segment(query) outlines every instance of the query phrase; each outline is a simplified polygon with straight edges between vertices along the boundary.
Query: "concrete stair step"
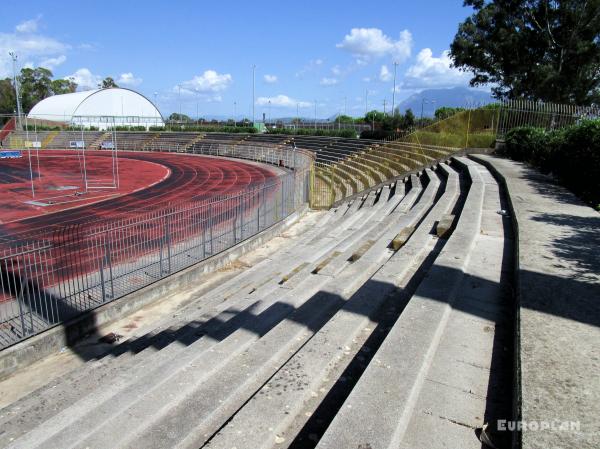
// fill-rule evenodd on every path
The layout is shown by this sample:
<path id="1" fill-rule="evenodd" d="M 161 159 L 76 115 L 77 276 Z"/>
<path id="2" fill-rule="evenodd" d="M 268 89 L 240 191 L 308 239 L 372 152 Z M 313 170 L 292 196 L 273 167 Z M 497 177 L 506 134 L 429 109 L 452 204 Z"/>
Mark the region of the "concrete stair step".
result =
<path id="1" fill-rule="evenodd" d="M 164 395 L 167 390 L 175 397 L 181 397 L 185 394 L 184 385 L 193 386 L 194 382 L 180 380 L 199 370 L 206 370 L 207 366 L 214 367 L 241 352 L 263 334 L 299 307 L 327 280 L 323 278 L 320 283 L 311 280 L 310 285 L 303 285 L 299 293 L 295 292 L 275 293 L 268 299 L 253 304 L 246 309 L 235 314 L 225 324 L 218 318 L 197 331 L 201 334 L 195 341 L 182 349 L 174 356 L 166 351 L 158 351 L 151 356 L 138 360 L 134 367 L 124 368 L 117 364 L 111 373 L 107 374 L 102 386 L 78 385 L 86 394 L 78 401 L 57 413 L 16 441 L 20 447 L 68 447 L 78 441 L 82 436 L 82 429 L 92 430 L 102 425 L 107 418 L 137 404 L 143 394 L 144 400 L 153 394 Z M 207 377 L 210 373 L 200 374 Z"/>
<path id="2" fill-rule="evenodd" d="M 471 185 L 455 230 L 436 259 L 426 277 L 419 286 L 375 355 L 375 363 L 370 364 L 319 442 L 318 448 L 354 447 L 359 444 L 370 445 L 373 449 L 399 446 L 403 439 L 417 399 L 448 320 L 452 304 L 458 295 L 470 254 L 480 230 L 485 185 L 479 171 L 465 160 L 458 158 L 457 162 L 471 179 Z"/>
<path id="3" fill-rule="evenodd" d="M 281 447 L 288 444 L 296 435 L 298 429 L 314 411 L 331 386 L 331 379 L 339 376 L 360 348 L 377 324 L 370 319 L 386 298 L 394 292 L 403 291 L 433 248 L 435 239 L 429 231 L 435 220 L 451 208 L 458 197 L 457 180 L 449 180 L 446 184 L 449 188 L 429 212 L 406 245 L 389 259 L 344 305 L 302 349 L 296 353 L 210 441 L 207 447 L 212 448 L 248 447 L 259 448 Z M 296 379 L 303 379 L 299 385 Z M 362 265 L 359 259 L 357 266 Z"/>

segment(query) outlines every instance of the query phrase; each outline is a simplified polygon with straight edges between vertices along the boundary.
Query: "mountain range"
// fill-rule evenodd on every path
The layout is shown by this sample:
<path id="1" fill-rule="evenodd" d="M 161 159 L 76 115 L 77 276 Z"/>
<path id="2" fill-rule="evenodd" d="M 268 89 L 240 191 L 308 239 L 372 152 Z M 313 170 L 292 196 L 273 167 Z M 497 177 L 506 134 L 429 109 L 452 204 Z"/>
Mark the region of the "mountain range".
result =
<path id="1" fill-rule="evenodd" d="M 491 92 L 475 89 L 463 87 L 454 87 L 456 88 L 438 89 L 427 89 L 412 95 L 398 104 L 399 112 L 404 113 L 407 109 L 411 109 L 416 116 L 421 116 L 421 108 L 423 108 L 423 116 L 429 117 L 433 116 L 436 109 L 444 106 L 451 107 L 474 107 L 487 104 L 494 101 Z"/>

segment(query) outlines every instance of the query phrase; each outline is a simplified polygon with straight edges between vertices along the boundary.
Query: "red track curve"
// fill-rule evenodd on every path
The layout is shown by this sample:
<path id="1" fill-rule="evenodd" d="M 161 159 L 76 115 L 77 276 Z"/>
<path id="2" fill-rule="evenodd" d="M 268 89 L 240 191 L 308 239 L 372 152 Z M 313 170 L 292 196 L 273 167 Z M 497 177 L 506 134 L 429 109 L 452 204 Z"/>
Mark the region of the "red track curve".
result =
<path id="1" fill-rule="evenodd" d="M 86 223 L 94 226 L 109 221 L 130 219 L 141 213 L 157 211 L 167 207 L 208 198 L 217 195 L 239 192 L 253 186 L 258 186 L 270 179 L 274 179 L 276 175 L 269 169 L 247 163 L 220 158 L 171 153 L 122 152 L 119 157 L 122 158 L 159 163 L 170 170 L 170 177 L 147 188 L 129 193 L 116 198 L 14 222 L 1 226 L 4 236 L 41 231 L 45 233 L 72 225 L 82 225 Z M 121 177 L 136 175 L 131 173 L 121 173 Z M 91 152 L 107 157 L 105 152 Z"/>

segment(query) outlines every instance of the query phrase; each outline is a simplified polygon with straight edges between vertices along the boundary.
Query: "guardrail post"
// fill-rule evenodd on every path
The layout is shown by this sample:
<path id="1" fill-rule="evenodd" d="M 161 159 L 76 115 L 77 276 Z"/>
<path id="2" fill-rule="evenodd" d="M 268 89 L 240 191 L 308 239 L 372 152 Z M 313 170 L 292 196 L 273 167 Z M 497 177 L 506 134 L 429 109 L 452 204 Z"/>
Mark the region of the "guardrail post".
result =
<path id="1" fill-rule="evenodd" d="M 284 180 L 282 178 L 281 185 L 281 210 L 280 219 L 284 217 L 285 213 L 284 209 L 285 207 L 285 198 L 284 194 L 285 184 Z"/>
<path id="2" fill-rule="evenodd" d="M 111 255 L 110 246 L 110 240 L 106 235 L 105 237 L 105 242 L 104 247 L 106 263 L 108 265 L 109 269 L 109 273 L 111 289 L 111 298 L 115 298 L 114 289 L 114 284 Z"/>
<path id="3" fill-rule="evenodd" d="M 104 268 L 105 262 L 104 264 L 105 255 L 103 255 L 100 259 L 100 277 L 101 287 L 102 303 L 106 302 L 106 296 L 105 281 L 104 272 L 105 266 Z"/>
<path id="4" fill-rule="evenodd" d="M 237 212 L 237 208 L 235 208 L 235 210 L 232 222 L 232 229 L 233 241 L 233 245 L 235 245 L 236 241 L 236 230 Z"/>
<path id="5" fill-rule="evenodd" d="M 204 223 L 202 231 L 202 259 L 205 259 L 206 255 L 206 228 Z"/>
<path id="6" fill-rule="evenodd" d="M 209 204 L 208 212 L 209 228 L 210 249 L 210 253 L 211 257 L 214 253 L 213 248 L 213 223 L 212 208 L 212 204 Z"/>
<path id="7" fill-rule="evenodd" d="M 165 240 L 167 248 L 167 257 L 168 271 L 169 275 L 172 271 L 171 260 L 171 249 L 170 228 L 170 223 L 169 218 L 167 215 L 165 218 Z"/>
<path id="8" fill-rule="evenodd" d="M 256 219 L 257 223 L 257 233 L 260 232 L 260 220 L 261 202 L 260 194 L 262 190 L 261 188 L 259 191 L 258 189 L 258 199 L 257 204 L 258 202 L 257 209 L 257 215 Z"/>
<path id="9" fill-rule="evenodd" d="M 240 214 L 240 241 L 244 241 L 244 218 L 246 207 L 246 203 L 244 198 L 240 204 L 241 213 Z"/>

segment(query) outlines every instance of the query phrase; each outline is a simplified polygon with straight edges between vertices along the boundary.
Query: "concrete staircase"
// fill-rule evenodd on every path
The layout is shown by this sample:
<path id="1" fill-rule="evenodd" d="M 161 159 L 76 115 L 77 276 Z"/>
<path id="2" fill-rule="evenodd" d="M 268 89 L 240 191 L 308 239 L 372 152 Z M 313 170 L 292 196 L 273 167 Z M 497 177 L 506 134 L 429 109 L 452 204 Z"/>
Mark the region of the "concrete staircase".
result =
<path id="1" fill-rule="evenodd" d="M 497 211 L 503 208 L 504 197 L 494 179 L 483 166 L 459 157 L 449 165 L 444 164 L 379 189 L 330 211 L 312 213 L 315 220 L 287 239 L 286 246 L 205 293 L 183 292 L 193 298 L 186 306 L 147 325 L 142 322 L 134 334 L 66 374 L 48 379 L 48 383 L 0 410 L 0 446 L 16 448 L 253 448 L 309 447 L 338 448 L 481 447 L 474 429 L 497 416 L 507 417 L 507 395 L 495 392 L 509 387 L 509 378 L 496 364 L 511 353 L 498 348 L 510 346 L 507 328 L 512 310 L 507 294 L 511 241 L 508 225 Z M 435 233 L 438 222 L 455 215 L 451 232 L 440 239 Z"/>

